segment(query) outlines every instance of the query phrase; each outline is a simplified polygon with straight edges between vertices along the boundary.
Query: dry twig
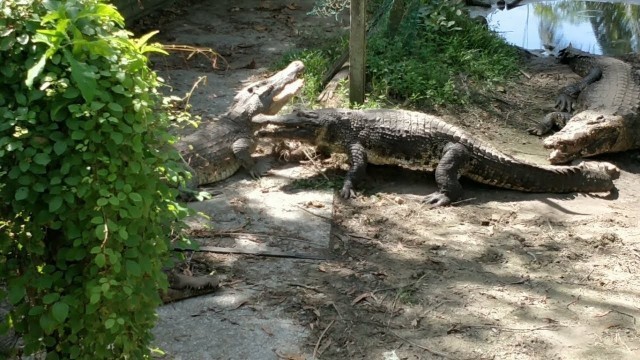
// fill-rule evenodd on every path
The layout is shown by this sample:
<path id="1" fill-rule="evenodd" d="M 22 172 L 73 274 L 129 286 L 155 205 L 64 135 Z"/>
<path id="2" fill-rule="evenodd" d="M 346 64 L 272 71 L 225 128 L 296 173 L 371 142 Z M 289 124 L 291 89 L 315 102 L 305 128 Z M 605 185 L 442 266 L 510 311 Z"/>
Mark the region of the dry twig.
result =
<path id="1" fill-rule="evenodd" d="M 336 320 L 332 320 L 330 324 L 325 329 L 321 334 L 314 348 L 312 359 L 317 359 L 317 352 L 318 350 L 322 339 L 326 333 L 333 324 L 335 321 Z"/>
<path id="2" fill-rule="evenodd" d="M 328 181 L 330 181 L 330 180 L 327 175 L 323 172 L 321 167 L 314 158 L 307 148 L 303 148 L 303 152 L 307 158 L 321 175 Z"/>
<path id="3" fill-rule="evenodd" d="M 626 313 L 613 309 L 610 310 L 600 315 L 595 315 L 595 317 L 603 317 L 613 312 L 619 313 L 619 314 L 627 316 L 631 318 L 632 318 L 634 326 L 636 323 L 636 318 L 632 315 Z"/>
<path id="4" fill-rule="evenodd" d="M 416 343 L 401 336 L 394 332 L 389 330 L 389 334 L 390 333 L 395 336 L 401 340 L 406 342 L 412 345 L 428 352 L 446 359 L 452 359 L 450 360 L 457 359 L 449 355 L 432 349 L 422 345 Z"/>
<path id="5" fill-rule="evenodd" d="M 218 59 L 222 59 L 226 66 L 225 69 L 227 69 L 229 65 L 226 59 L 212 49 L 208 48 L 197 47 L 186 45 L 162 44 L 162 49 L 166 51 L 172 51 L 185 52 L 189 53 L 186 58 L 187 60 L 191 59 L 194 55 L 202 55 L 211 61 L 212 68 L 216 69 L 218 66 Z"/>
<path id="6" fill-rule="evenodd" d="M 331 222 L 334 220 L 331 218 L 323 215 L 317 214 L 311 211 L 304 208 L 304 207 L 297 205 L 297 207 L 310 214 L 315 216 L 326 220 Z"/>

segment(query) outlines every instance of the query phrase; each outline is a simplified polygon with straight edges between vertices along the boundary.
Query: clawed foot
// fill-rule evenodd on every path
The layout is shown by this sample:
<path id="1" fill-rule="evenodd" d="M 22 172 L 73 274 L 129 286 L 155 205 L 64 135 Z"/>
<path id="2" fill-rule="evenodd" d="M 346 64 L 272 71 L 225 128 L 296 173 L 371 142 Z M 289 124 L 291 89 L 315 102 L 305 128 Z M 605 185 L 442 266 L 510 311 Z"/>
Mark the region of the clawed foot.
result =
<path id="1" fill-rule="evenodd" d="M 574 108 L 574 105 L 576 100 L 570 96 L 565 94 L 561 94 L 556 98 L 556 102 L 555 107 L 558 111 L 567 112 L 572 112 Z"/>
<path id="2" fill-rule="evenodd" d="M 168 278 L 169 280 L 169 288 L 177 290 L 193 290 L 212 289 L 216 289 L 219 285 L 219 280 L 217 276 L 192 276 L 181 274 L 177 274 L 169 274 Z"/>
<path id="3" fill-rule="evenodd" d="M 451 200 L 446 194 L 439 192 L 435 192 L 431 194 L 426 196 L 422 201 L 424 203 L 429 204 L 432 206 L 430 207 L 435 207 L 446 206 L 451 204 Z"/>
<path id="4" fill-rule="evenodd" d="M 530 134 L 540 136 L 548 132 L 548 129 L 541 124 L 537 124 L 527 129 L 527 132 Z"/>
<path id="5" fill-rule="evenodd" d="M 272 165 L 272 160 L 268 158 L 259 158 L 250 169 L 249 172 L 250 176 L 254 179 L 258 179 L 263 176 L 271 169 Z"/>
<path id="6" fill-rule="evenodd" d="M 345 199 L 354 198 L 356 195 L 353 189 L 353 185 L 352 182 L 347 180 L 344 184 L 342 190 L 341 188 L 340 193 L 341 197 Z"/>
<path id="7" fill-rule="evenodd" d="M 182 202 L 191 202 L 202 201 L 210 199 L 215 195 L 209 192 L 182 188 L 179 191 L 178 200 Z"/>

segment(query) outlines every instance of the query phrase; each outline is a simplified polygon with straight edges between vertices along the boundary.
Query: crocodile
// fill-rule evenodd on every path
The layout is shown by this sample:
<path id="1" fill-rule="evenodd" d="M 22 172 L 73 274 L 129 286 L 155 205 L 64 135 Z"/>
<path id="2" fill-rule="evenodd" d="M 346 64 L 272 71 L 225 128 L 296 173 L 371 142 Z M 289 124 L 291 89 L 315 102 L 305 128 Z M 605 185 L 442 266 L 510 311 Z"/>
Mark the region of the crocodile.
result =
<path id="1" fill-rule="evenodd" d="M 192 175 L 187 185 L 187 189 L 193 189 L 200 185 L 221 181 L 231 176 L 241 168 L 246 169 L 252 177 L 259 177 L 269 170 L 269 162 L 254 159 L 251 155 L 255 148 L 255 143 L 252 135 L 251 118 L 258 114 L 275 114 L 303 87 L 303 81 L 300 77 L 304 69 L 303 63 L 299 61 L 294 61 L 285 68 L 268 78 L 249 84 L 238 92 L 228 110 L 216 119 L 204 121 L 200 124 L 197 130 L 180 138 L 176 146 Z"/>
<path id="2" fill-rule="evenodd" d="M 346 152 L 350 163 L 340 194 L 344 198 L 354 197 L 354 185 L 364 177 L 367 162 L 377 165 L 397 165 L 416 170 L 436 170 L 434 175 L 439 190 L 425 197 L 424 202 L 436 206 L 448 205 L 462 199 L 462 188 L 458 179 L 460 174 L 478 182 L 503 188 L 531 192 L 551 192 L 556 193 L 579 192 L 608 192 L 614 189 L 613 181 L 619 174 L 619 170 L 611 164 L 594 165 L 587 163 L 571 166 L 536 165 L 519 160 L 501 152 L 459 128 L 446 122 L 435 116 L 412 111 L 383 109 L 361 110 L 337 109 L 321 109 L 313 111 L 300 111 L 289 114 L 272 116 L 258 115 L 251 121 L 259 127 L 255 136 L 277 139 L 294 139 L 313 143 L 335 152 Z"/>
<path id="3" fill-rule="evenodd" d="M 583 77 L 577 82 L 562 88 L 556 100 L 556 111 L 547 114 L 541 122 L 527 130 L 530 134 L 543 135 L 555 127 L 562 129 L 543 141 L 544 148 L 552 149 L 549 159 L 552 164 L 563 164 L 581 157 L 589 157 L 605 153 L 611 153 L 640 148 L 640 120 L 639 116 L 640 104 L 640 85 L 630 64 L 612 57 L 593 55 L 570 46 L 559 51 L 558 59 L 561 63 L 568 64 L 574 72 Z M 571 114 L 576 109 L 575 115 Z"/>

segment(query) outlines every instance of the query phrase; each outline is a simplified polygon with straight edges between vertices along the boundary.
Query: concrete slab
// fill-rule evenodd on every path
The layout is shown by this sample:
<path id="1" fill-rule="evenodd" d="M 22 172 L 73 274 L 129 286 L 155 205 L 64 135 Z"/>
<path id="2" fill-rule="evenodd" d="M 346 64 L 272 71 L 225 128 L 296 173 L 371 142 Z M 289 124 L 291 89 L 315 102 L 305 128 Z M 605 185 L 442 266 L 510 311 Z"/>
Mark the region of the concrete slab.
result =
<path id="1" fill-rule="evenodd" d="M 154 344 L 168 355 L 164 358 L 178 360 L 311 358 L 304 350 L 309 331 L 283 309 L 260 305 L 262 292 L 287 284 L 305 284 L 309 280 L 299 277 L 299 266 L 308 266 L 309 261 L 285 258 L 258 257 L 248 261 L 241 255 L 236 255 L 235 266 L 241 266 L 250 277 L 262 279 L 258 284 L 241 283 L 209 295 L 169 304 L 158 309 L 159 321 L 153 332 L 156 338 Z M 188 222 L 192 229 L 207 228 L 226 235 L 196 238 L 201 245 L 240 249 L 252 252 L 282 252 L 293 256 L 327 258 L 333 208 L 333 193 L 329 190 L 295 189 L 294 179 L 310 176 L 310 169 L 301 166 L 273 169 L 268 176 L 255 181 L 242 171 L 225 181 L 203 189 L 218 195 L 207 201 L 190 203 L 191 207 L 203 214 L 190 218 Z"/>
<path id="2" fill-rule="evenodd" d="M 233 285 L 223 285 L 217 293 L 169 304 L 158 309 L 159 321 L 153 332 L 156 339 L 153 344 L 168 355 L 162 358 L 179 360 L 312 358 L 301 349 L 308 348 L 308 330 L 286 309 L 265 300 L 273 294 L 272 289 L 308 284 L 310 280 L 301 276 L 301 267 L 315 265 L 319 261 L 259 256 L 228 255 L 223 265 L 235 268 Z M 268 68 L 299 41 L 299 32 L 324 31 L 317 25 L 335 21 L 307 15 L 315 2 L 306 0 L 295 4 L 276 2 L 277 10 L 270 10 L 268 2 L 226 1 L 203 1 L 192 5 L 181 18 L 166 25 L 155 40 L 165 43 L 210 47 L 222 54 L 227 62 L 215 71 L 207 59 L 199 55 L 188 60 L 185 54 L 173 54 L 169 57 L 154 59 L 156 69 L 169 86 L 163 92 L 183 97 L 200 77 L 207 77 L 206 82 L 200 82 L 191 95 L 192 112 L 201 115 L 204 121 L 224 113 L 235 95 L 246 83 L 270 74 Z M 216 194 L 211 200 L 189 204 L 207 216 L 195 216 L 188 221 L 193 229 L 209 228 L 198 241 L 201 245 L 237 249 L 256 253 L 279 252 L 317 258 L 327 258 L 333 208 L 333 192 L 295 188 L 294 179 L 311 175 L 304 166 L 277 167 L 268 176 L 253 181 L 243 170 L 227 180 L 204 189 Z M 328 27 L 331 31 L 340 31 L 333 25 Z"/>
<path id="3" fill-rule="evenodd" d="M 311 255 L 319 257 L 328 256 L 327 251 L 331 224 L 333 193 L 327 190 L 296 189 L 293 180 L 311 175 L 310 170 L 302 166 L 293 166 L 286 168 L 274 169 L 270 171 L 270 175 L 257 180 L 250 180 L 247 174 L 242 171 L 229 179 L 212 187 L 202 189 L 216 195 L 210 200 L 189 204 L 192 208 L 207 216 L 196 216 L 188 220 L 189 228 L 196 229 L 208 227 L 221 235 L 213 237 L 196 239 L 203 246 L 229 247 L 258 252 L 272 251 Z"/>
<path id="4" fill-rule="evenodd" d="M 154 332 L 156 338 L 155 345 L 167 353 L 167 358 L 178 360 L 204 360 L 223 359 L 228 360 L 265 359 L 276 359 L 286 354 L 294 354 L 306 357 L 301 350 L 301 345 L 309 334 L 306 328 L 276 309 L 257 309 L 253 307 L 238 307 L 255 295 L 255 291 L 246 288 L 224 291 L 214 295 L 190 299 L 162 307 L 158 310 L 159 320 Z"/>

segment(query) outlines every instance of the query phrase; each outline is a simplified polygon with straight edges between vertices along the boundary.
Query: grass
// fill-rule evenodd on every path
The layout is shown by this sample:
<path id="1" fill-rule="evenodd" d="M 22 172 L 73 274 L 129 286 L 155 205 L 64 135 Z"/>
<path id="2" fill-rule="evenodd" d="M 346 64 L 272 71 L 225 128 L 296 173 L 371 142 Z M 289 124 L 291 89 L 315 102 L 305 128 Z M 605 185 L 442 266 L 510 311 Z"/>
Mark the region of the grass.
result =
<path id="1" fill-rule="evenodd" d="M 398 35 L 392 38 L 385 37 L 383 30 L 368 40 L 367 56 L 368 101 L 359 108 L 376 108 L 400 103 L 406 106 L 422 109 L 451 104 L 464 104 L 474 100 L 472 93 L 490 89 L 509 80 L 518 73 L 519 57 L 517 49 L 479 23 L 471 20 L 459 10 L 459 4 L 444 0 L 431 0 L 430 16 L 414 16 L 415 22 L 405 27 Z M 306 85 L 301 96 L 302 101 L 311 106 L 318 104 L 315 99 L 322 90 L 322 78 L 333 62 L 347 47 L 345 37 L 338 40 L 330 39 L 321 47 L 288 53 L 278 65 L 282 66 L 293 60 L 302 60 L 306 67 L 304 78 Z"/>

